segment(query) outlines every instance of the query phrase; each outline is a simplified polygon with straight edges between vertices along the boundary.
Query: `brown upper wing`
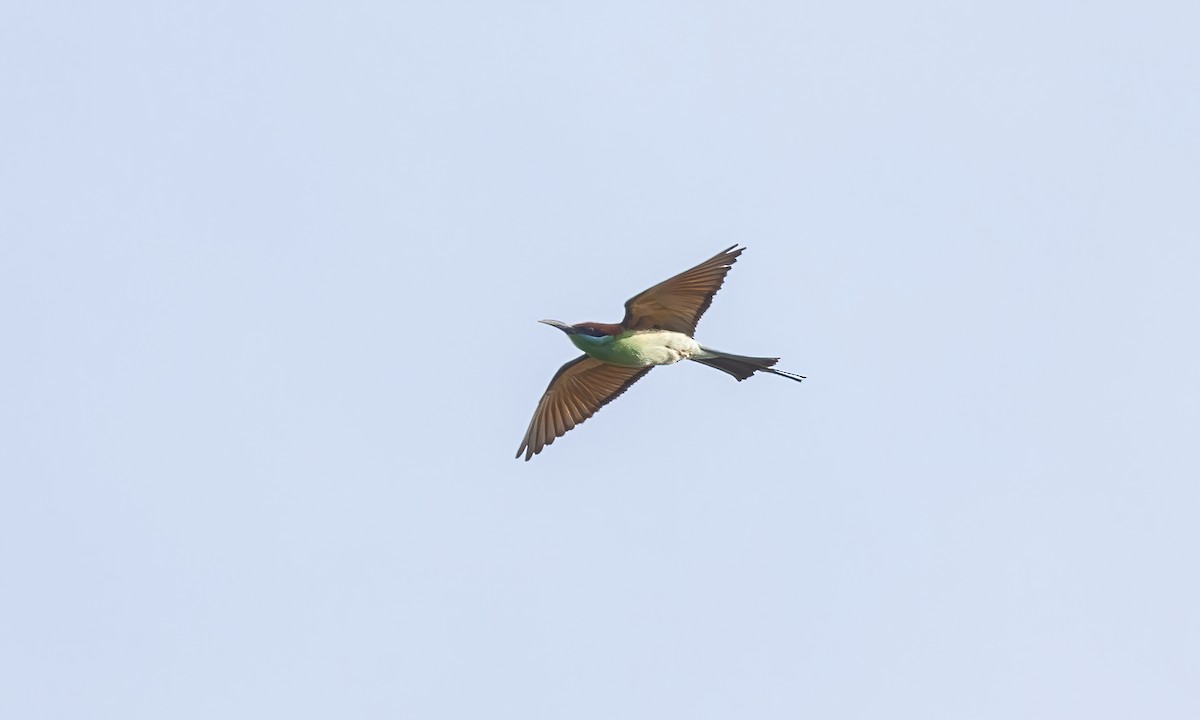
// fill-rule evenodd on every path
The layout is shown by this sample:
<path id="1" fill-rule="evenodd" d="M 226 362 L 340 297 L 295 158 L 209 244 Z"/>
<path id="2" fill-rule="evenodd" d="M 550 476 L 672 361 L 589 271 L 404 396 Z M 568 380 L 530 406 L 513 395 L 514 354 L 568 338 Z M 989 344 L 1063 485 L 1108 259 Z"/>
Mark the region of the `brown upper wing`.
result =
<path id="1" fill-rule="evenodd" d="M 654 286 L 627 301 L 625 305 L 626 313 L 622 324 L 625 328 L 634 330 L 659 329 L 679 332 L 693 336 L 698 321 L 708 307 L 732 265 L 744 249 L 734 245 L 695 267 Z"/>
<path id="2" fill-rule="evenodd" d="M 609 364 L 584 355 L 563 366 L 553 378 L 537 407 L 516 457 L 524 453 L 526 461 L 567 432 L 590 417 L 603 406 L 618 396 L 652 368 L 625 367 Z"/>

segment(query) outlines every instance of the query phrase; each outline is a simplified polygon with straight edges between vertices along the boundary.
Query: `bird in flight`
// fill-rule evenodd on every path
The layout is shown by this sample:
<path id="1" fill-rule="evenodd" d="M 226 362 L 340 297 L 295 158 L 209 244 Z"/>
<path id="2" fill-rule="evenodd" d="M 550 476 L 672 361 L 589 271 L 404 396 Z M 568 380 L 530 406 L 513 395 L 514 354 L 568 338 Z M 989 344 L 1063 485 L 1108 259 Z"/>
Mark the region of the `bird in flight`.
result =
<path id="1" fill-rule="evenodd" d="M 516 456 L 524 454 L 527 461 L 614 399 L 657 365 L 666 365 L 687 359 L 715 368 L 741 381 L 760 371 L 800 381 L 805 377 L 773 368 L 780 358 L 739 356 L 699 345 L 693 338 L 698 321 L 722 285 L 726 275 L 744 249 L 735 245 L 694 267 L 640 293 L 625 303 L 625 316 L 619 324 L 586 322 L 570 325 L 554 320 L 538 321 L 560 329 L 585 354 L 565 364 L 554 376 L 537 407 Z"/>

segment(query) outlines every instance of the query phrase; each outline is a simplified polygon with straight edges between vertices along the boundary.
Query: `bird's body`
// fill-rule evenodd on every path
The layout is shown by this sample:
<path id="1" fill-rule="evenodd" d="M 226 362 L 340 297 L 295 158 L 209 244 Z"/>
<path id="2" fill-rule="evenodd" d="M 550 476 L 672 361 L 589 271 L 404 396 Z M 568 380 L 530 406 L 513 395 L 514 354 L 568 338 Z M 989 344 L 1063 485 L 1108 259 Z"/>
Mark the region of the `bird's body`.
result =
<path id="1" fill-rule="evenodd" d="M 580 333 L 570 335 L 571 341 L 581 350 L 591 357 L 604 362 L 625 367 L 647 367 L 672 364 L 678 361 L 706 355 L 700 345 L 692 338 L 683 333 L 663 330 L 651 330 L 631 331 L 623 330 L 618 336 L 606 335 L 595 337 Z"/>
<path id="2" fill-rule="evenodd" d="M 517 456 L 524 454 L 527 460 L 618 396 L 655 366 L 691 360 L 719 369 L 741 381 L 760 371 L 799 381 L 804 377 L 772 368 L 778 358 L 733 355 L 702 346 L 693 338 L 696 324 L 722 283 L 727 272 L 744 249 L 733 246 L 701 264 L 645 291 L 626 302 L 626 315 L 620 324 L 586 322 L 570 325 L 554 320 L 540 321 L 563 331 L 584 355 L 564 365 L 554 377 L 538 405 Z"/>

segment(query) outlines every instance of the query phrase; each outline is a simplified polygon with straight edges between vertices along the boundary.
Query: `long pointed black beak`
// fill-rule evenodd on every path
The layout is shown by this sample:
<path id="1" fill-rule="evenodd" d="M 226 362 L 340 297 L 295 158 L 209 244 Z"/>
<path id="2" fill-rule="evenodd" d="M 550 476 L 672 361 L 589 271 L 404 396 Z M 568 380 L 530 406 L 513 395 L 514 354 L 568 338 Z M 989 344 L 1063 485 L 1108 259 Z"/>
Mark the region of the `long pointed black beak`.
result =
<path id="1" fill-rule="evenodd" d="M 538 322 L 546 324 L 559 329 L 568 334 L 572 334 L 577 331 L 571 326 L 556 320 L 545 319 Z"/>

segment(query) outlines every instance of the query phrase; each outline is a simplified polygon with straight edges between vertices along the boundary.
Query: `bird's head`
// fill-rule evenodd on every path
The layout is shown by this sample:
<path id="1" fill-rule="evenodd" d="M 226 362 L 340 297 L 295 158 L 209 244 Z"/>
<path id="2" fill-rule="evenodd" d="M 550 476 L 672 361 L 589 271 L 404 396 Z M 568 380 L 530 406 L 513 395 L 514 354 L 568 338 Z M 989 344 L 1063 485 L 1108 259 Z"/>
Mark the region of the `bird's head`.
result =
<path id="1" fill-rule="evenodd" d="M 582 348 L 587 344 L 607 343 L 620 334 L 624 330 L 620 325 L 586 322 L 571 325 L 555 320 L 541 320 L 540 322 L 558 328 L 568 335 L 574 344 Z"/>

